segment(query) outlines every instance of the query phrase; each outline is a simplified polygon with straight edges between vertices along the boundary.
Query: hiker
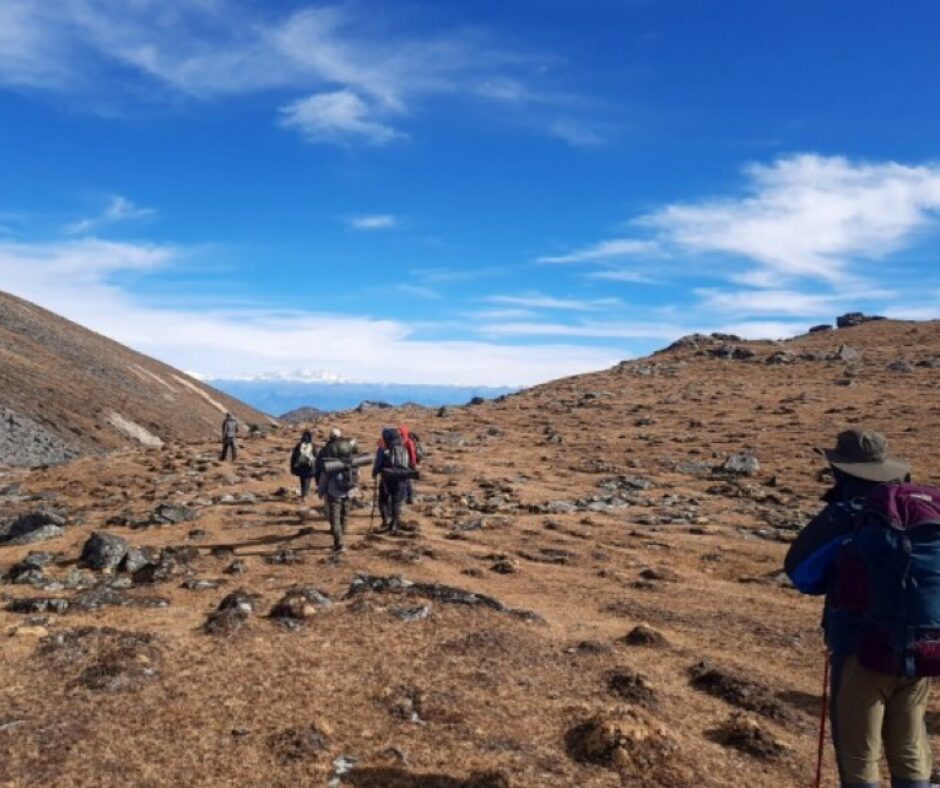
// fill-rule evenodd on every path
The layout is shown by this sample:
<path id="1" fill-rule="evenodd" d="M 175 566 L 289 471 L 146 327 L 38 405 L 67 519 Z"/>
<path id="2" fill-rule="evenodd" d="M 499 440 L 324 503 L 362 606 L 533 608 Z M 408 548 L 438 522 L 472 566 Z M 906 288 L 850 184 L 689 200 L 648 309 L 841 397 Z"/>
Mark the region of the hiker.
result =
<path id="1" fill-rule="evenodd" d="M 408 493 L 408 483 L 417 475 L 401 431 L 387 426 L 382 433 L 373 464 L 372 475 L 374 479 L 378 479 L 379 489 L 379 507 L 382 520 L 381 530 L 396 534 L 400 532 L 402 504 Z"/>
<path id="2" fill-rule="evenodd" d="M 311 481 L 314 477 L 317 452 L 311 432 L 307 430 L 302 433 L 301 439 L 295 446 L 290 457 L 290 470 L 293 475 L 298 477 L 300 481 L 300 500 L 305 500 L 309 492 Z"/>
<path id="3" fill-rule="evenodd" d="M 344 542 L 351 494 L 358 484 L 358 469 L 351 463 L 357 447 L 356 441 L 344 438 L 339 428 L 332 428 L 328 441 L 317 454 L 314 471 L 319 495 L 326 500 L 328 517 L 334 544 L 334 552 L 343 552 L 345 548 Z M 342 461 L 340 467 L 334 469 L 332 461 Z"/>
<path id="4" fill-rule="evenodd" d="M 410 432 L 409 427 L 402 425 L 398 428 L 404 444 L 408 453 L 410 469 L 417 470 L 419 463 L 424 457 L 424 451 L 418 436 Z M 405 486 L 405 502 L 410 505 L 413 503 L 414 491 L 414 480 L 410 477 L 404 480 Z"/>
<path id="5" fill-rule="evenodd" d="M 236 439 L 238 432 L 238 423 L 231 412 L 227 412 L 222 427 L 222 448 L 220 456 L 220 461 L 225 461 L 230 451 L 232 461 L 237 460 L 237 450 Z"/>
<path id="6" fill-rule="evenodd" d="M 888 454 L 887 438 L 876 432 L 853 429 L 838 434 L 836 448 L 825 451 L 836 484 L 822 497 L 827 506 L 802 530 L 787 552 L 784 568 L 799 592 L 826 596 L 823 619 L 826 644 L 831 656 L 831 700 L 832 734 L 842 787 L 867 788 L 879 785 L 879 763 L 883 740 L 894 788 L 929 788 L 933 761 L 925 725 L 930 676 L 940 674 L 940 653 L 935 644 L 940 625 L 940 489 L 910 485 L 909 464 Z"/>

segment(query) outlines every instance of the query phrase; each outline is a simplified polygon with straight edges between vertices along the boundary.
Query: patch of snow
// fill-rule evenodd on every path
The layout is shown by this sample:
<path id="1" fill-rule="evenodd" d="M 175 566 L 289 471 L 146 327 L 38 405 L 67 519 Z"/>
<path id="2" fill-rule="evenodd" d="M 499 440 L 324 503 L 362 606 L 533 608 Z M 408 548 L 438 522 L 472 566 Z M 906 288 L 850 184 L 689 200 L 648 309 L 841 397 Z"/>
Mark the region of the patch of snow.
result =
<path id="1" fill-rule="evenodd" d="M 197 386 L 182 378 L 176 375 L 171 375 L 175 380 L 200 396 L 217 409 L 223 414 L 228 412 L 228 409 L 220 402 L 209 395 L 208 393 Z"/>
<path id="2" fill-rule="evenodd" d="M 158 437 L 154 435 L 143 427 L 128 419 L 113 410 L 107 416 L 107 421 L 113 426 L 127 436 L 138 441 L 145 446 L 155 448 L 163 447 L 163 441 Z"/>

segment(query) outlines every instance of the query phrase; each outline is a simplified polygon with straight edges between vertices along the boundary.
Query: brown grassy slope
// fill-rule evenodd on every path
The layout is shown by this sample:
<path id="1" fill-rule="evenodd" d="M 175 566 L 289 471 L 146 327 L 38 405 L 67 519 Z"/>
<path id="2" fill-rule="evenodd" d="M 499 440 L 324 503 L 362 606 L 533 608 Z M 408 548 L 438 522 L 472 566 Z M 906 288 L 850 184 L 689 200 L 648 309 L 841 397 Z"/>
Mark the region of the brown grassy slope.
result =
<path id="1" fill-rule="evenodd" d="M 218 433 L 223 411 L 229 409 L 246 423 L 268 423 L 266 416 L 174 369 L 19 298 L 0 292 L 0 405 L 19 417 L 30 420 L 78 453 L 141 445 L 115 424 L 114 413 L 164 440 L 205 440 Z M 0 465 L 8 459 L 0 456 Z"/>
<path id="2" fill-rule="evenodd" d="M 184 576 L 127 593 L 166 596 L 168 608 L 107 608 L 30 620 L 0 611 L 0 625 L 7 633 L 0 662 L 0 785 L 323 785 L 339 755 L 354 755 L 362 766 L 345 784 L 383 786 L 795 786 L 808 784 L 812 768 L 821 665 L 818 603 L 774 582 L 792 530 L 819 506 L 821 462 L 812 451 L 848 423 L 866 423 L 888 433 L 897 452 L 912 459 L 918 479 L 940 483 L 937 459 L 940 372 L 919 366 L 909 375 L 885 369 L 900 356 L 914 362 L 940 356 L 940 324 L 880 323 L 785 343 L 793 353 L 834 351 L 842 341 L 862 351 L 852 386 L 843 386 L 846 364 L 818 360 L 776 367 L 762 360 L 781 346 L 748 342 L 759 356 L 753 361 L 718 360 L 683 348 L 610 371 L 556 382 L 495 403 L 455 410 L 440 418 L 425 410 L 341 415 L 334 421 L 367 445 L 388 420 L 406 420 L 432 449 L 411 515 L 418 529 L 411 537 L 370 536 L 367 508 L 352 516 L 351 549 L 338 564 L 327 560 L 329 541 L 321 518 L 303 521 L 296 500 L 279 496 L 294 435 L 283 433 L 247 443 L 238 466 L 216 465 L 212 446 L 183 446 L 77 461 L 59 469 L 22 474 L 27 491 L 53 493 L 82 522 L 45 546 L 75 559 L 86 537 L 116 513 L 140 514 L 167 500 L 197 502 L 199 522 L 139 531 L 108 527 L 138 544 L 198 546 L 194 576 L 228 581 L 217 590 L 192 591 L 179 587 Z M 423 602 L 376 594 L 340 602 L 358 572 L 447 583 L 494 596 L 509 606 L 537 611 L 546 623 L 529 623 L 502 613 L 433 602 L 429 619 L 405 624 L 392 611 Z M 222 596 L 239 585 L 258 595 L 262 614 L 297 583 L 315 585 L 338 602 L 293 633 L 259 616 L 230 638 L 205 635 L 200 626 Z M 769 716 L 752 713 L 764 731 L 790 748 L 766 761 L 717 741 L 734 705 L 691 687 L 689 669 L 701 660 L 754 682 L 742 692 Z M 567 733 L 599 713 L 633 727 L 621 760 L 609 765 L 580 764 L 565 751 Z M 600 492 L 599 482 L 621 474 L 646 478 L 654 486 L 634 494 L 634 505 L 606 512 L 538 513 L 547 502 L 579 500 Z M 730 451 L 753 448 L 762 465 L 757 477 L 732 481 L 675 467 L 692 460 L 718 464 Z M 628 669 L 644 675 L 656 698 L 649 709 L 610 693 L 610 675 Z M 29 622 L 55 635 L 83 627 L 112 627 L 125 635 L 88 634 L 83 649 L 56 651 Z M 623 645 L 621 637 L 639 623 L 650 624 L 668 640 L 661 649 Z M 87 679 L 110 671 L 129 682 L 109 693 Z M 283 547 L 292 548 L 303 564 L 270 564 L 265 561 Z M 0 554 L 3 568 L 24 556 L 29 548 L 4 548 Z M 246 574 L 233 578 L 222 571 L 236 557 L 247 562 Z M 223 505 L 220 496 L 251 491 L 254 502 Z M 7 585 L 10 599 L 51 593 Z M 315 746 L 309 725 L 328 736 L 324 751 Z M 460 531 L 453 527 L 483 517 L 482 529 Z M 212 555 L 212 547 L 229 546 L 236 555 Z M 935 704 L 929 722 L 936 732 L 940 706 Z"/>

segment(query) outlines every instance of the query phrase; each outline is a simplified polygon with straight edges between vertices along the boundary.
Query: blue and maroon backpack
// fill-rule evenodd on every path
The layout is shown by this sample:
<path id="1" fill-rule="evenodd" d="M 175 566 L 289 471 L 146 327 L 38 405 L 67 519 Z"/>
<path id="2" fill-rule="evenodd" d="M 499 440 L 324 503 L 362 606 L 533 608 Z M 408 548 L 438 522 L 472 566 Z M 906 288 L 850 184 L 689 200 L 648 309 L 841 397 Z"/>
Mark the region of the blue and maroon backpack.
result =
<path id="1" fill-rule="evenodd" d="M 940 675 L 940 489 L 905 483 L 880 485 L 869 493 L 857 518 L 856 529 L 839 550 L 833 584 L 829 593 L 826 624 L 831 646 L 852 651 L 864 667 L 885 674 L 914 677 Z"/>

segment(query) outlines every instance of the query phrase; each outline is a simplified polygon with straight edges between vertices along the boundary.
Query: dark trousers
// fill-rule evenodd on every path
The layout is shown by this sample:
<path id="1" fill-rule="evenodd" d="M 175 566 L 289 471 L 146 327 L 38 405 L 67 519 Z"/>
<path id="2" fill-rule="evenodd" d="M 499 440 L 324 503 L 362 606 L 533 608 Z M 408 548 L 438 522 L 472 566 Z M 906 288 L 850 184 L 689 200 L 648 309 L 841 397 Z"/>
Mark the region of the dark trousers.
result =
<path id="1" fill-rule="evenodd" d="M 235 438 L 228 438 L 223 440 L 223 444 L 220 457 L 220 461 L 225 461 L 230 451 L 231 453 L 231 458 L 233 461 L 237 459 L 237 448 Z"/>
<path id="2" fill-rule="evenodd" d="M 328 515 L 330 523 L 330 528 L 334 543 L 334 548 L 337 549 L 343 547 L 349 504 L 349 499 L 345 497 L 341 498 L 328 497 L 327 501 Z"/>
<path id="3" fill-rule="evenodd" d="M 383 526 L 388 528 L 393 532 L 397 532 L 400 527 L 402 505 L 407 493 L 407 482 L 400 480 L 388 478 L 382 480 L 379 491 L 379 505 Z"/>
<path id="4" fill-rule="evenodd" d="M 306 475 L 302 475 L 299 477 L 300 481 L 300 492 L 301 498 L 305 498 L 308 494 L 310 489 L 311 483 L 313 477 Z"/>

